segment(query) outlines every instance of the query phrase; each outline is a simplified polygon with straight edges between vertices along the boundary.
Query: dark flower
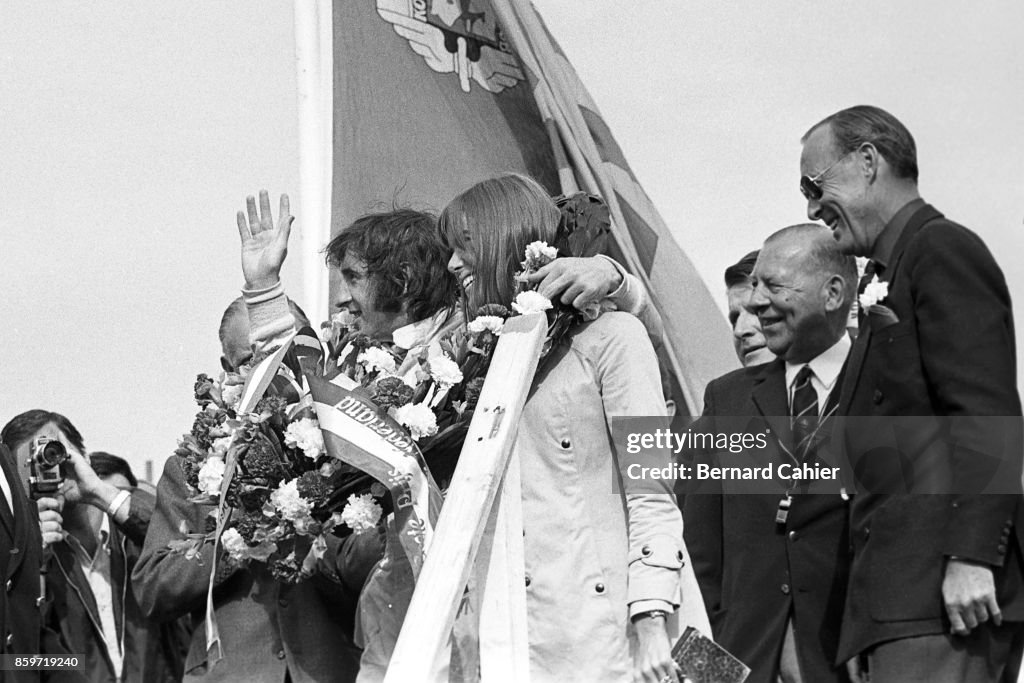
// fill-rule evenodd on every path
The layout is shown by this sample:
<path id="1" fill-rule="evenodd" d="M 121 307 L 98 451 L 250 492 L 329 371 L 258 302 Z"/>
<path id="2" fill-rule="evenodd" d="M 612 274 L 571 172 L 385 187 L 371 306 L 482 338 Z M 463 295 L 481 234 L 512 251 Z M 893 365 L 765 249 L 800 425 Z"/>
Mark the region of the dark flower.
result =
<path id="1" fill-rule="evenodd" d="M 496 316 L 504 319 L 510 317 L 510 312 L 505 306 L 498 304 L 485 304 L 478 309 L 477 313 L 477 317 L 482 316 Z"/>
<path id="2" fill-rule="evenodd" d="M 484 383 L 484 377 L 475 377 L 466 384 L 465 389 L 466 410 L 470 410 L 474 409 L 479 399 L 481 390 Z"/>
<path id="3" fill-rule="evenodd" d="M 268 440 L 257 435 L 255 439 L 248 443 L 240 457 L 240 464 L 246 476 L 253 478 L 271 480 L 276 482 L 283 478 L 286 473 L 280 456 Z"/>
<path id="4" fill-rule="evenodd" d="M 261 514 L 264 506 L 271 496 L 271 490 L 266 486 L 244 482 L 236 477 L 231 480 L 225 496 L 225 500 L 229 506 L 249 512 Z"/>
<path id="5" fill-rule="evenodd" d="M 328 480 L 322 476 L 316 471 L 309 471 L 302 474 L 298 479 L 296 483 L 298 494 L 311 502 L 314 507 L 321 507 L 327 504 L 331 491 Z"/>
<path id="6" fill-rule="evenodd" d="M 243 515 L 242 517 L 232 524 L 247 543 L 254 546 L 259 544 L 253 538 L 253 534 L 265 524 L 265 519 L 261 512 L 257 511 L 250 511 Z"/>
<path id="7" fill-rule="evenodd" d="M 197 413 L 191 430 L 191 434 L 195 439 L 199 447 L 205 450 L 210 448 L 212 444 L 213 438 L 210 434 L 211 429 L 217 428 L 226 420 L 227 415 L 222 411 L 213 412 L 204 410 Z"/>
<path id="8" fill-rule="evenodd" d="M 402 380 L 396 377 L 386 377 L 376 383 L 372 399 L 377 406 L 383 410 L 393 407 L 397 408 L 407 404 L 413 399 L 414 389 L 410 387 Z"/>
<path id="9" fill-rule="evenodd" d="M 211 392 L 214 386 L 214 382 L 207 374 L 198 374 L 194 386 L 194 396 L 196 401 L 200 406 L 204 406 L 212 401 Z"/>
<path id="10" fill-rule="evenodd" d="M 284 397 L 276 396 L 266 396 L 259 401 L 256 406 L 254 412 L 260 414 L 265 413 L 269 413 L 273 415 L 282 414 L 286 413 L 288 405 L 287 401 Z"/>
<path id="11" fill-rule="evenodd" d="M 272 562 L 269 567 L 270 572 L 275 579 L 283 583 L 294 584 L 299 582 L 303 577 L 301 565 L 293 554 L 286 557 Z"/>

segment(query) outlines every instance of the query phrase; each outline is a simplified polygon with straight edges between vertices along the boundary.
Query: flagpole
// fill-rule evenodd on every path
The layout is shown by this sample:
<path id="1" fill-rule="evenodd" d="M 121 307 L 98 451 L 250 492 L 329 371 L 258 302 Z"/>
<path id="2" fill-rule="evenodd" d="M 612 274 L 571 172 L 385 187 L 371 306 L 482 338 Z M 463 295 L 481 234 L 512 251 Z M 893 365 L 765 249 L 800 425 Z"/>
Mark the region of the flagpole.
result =
<path id="1" fill-rule="evenodd" d="M 332 168 L 333 110 L 332 0 L 293 0 L 294 9 L 299 149 L 299 194 L 296 212 L 303 285 L 303 305 L 315 322 L 326 318 L 328 311 L 328 281 L 320 251 L 330 238 Z"/>

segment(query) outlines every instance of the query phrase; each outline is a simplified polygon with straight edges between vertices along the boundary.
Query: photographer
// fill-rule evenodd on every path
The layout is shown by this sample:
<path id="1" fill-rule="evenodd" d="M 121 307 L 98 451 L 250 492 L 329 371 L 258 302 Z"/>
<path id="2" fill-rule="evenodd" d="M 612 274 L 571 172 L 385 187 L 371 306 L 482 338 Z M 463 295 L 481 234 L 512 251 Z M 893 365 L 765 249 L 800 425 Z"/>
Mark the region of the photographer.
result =
<path id="1" fill-rule="evenodd" d="M 106 454 L 96 454 L 98 474 L 86 459 L 82 436 L 65 416 L 42 410 L 31 410 L 15 417 L 0 431 L 0 439 L 11 448 L 19 464 L 34 461 L 32 475 L 43 545 L 48 551 L 46 586 L 52 602 L 51 610 L 69 650 L 85 658 L 84 673 L 89 681 L 177 681 L 181 674 L 183 630 L 177 623 L 159 624 L 144 619 L 128 583 L 145 537 L 154 503 L 152 496 L 135 488 L 137 482 L 125 460 Z M 39 452 L 48 445 L 52 451 L 66 451 L 66 461 L 56 466 Z"/>

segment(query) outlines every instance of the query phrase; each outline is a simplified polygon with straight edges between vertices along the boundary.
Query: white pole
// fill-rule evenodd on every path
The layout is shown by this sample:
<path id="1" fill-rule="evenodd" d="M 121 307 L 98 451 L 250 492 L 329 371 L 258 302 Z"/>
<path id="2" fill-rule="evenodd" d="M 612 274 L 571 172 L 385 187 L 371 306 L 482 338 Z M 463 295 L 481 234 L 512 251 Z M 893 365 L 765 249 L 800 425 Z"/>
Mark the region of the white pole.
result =
<path id="1" fill-rule="evenodd" d="M 330 238 L 331 209 L 333 98 L 332 9 L 331 0 L 294 0 L 299 149 L 299 195 L 296 214 L 303 283 L 303 304 L 314 325 L 326 318 L 328 310 L 328 293 L 327 274 L 320 251 Z"/>

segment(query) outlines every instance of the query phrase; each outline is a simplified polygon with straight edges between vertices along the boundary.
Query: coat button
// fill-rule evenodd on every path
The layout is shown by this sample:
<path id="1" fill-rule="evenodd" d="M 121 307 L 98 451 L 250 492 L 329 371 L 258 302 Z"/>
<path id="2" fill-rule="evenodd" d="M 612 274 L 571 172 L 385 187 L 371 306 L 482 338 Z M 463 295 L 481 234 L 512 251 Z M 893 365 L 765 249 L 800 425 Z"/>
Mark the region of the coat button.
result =
<path id="1" fill-rule="evenodd" d="M 561 442 L 561 447 L 564 449 L 569 449 L 571 446 L 571 442 L 567 439 L 563 439 Z"/>
<path id="2" fill-rule="evenodd" d="M 864 535 L 865 539 L 869 538 L 870 534 L 870 527 L 865 527 L 864 531 Z"/>
<path id="3" fill-rule="evenodd" d="M 789 584 L 785 583 L 783 583 L 780 588 L 781 592 L 785 595 L 789 595 L 790 593 L 790 588 Z"/>
<path id="4" fill-rule="evenodd" d="M 287 608 L 289 604 L 289 600 L 285 598 L 280 598 L 278 601 L 279 606 L 283 608 Z"/>
<path id="5" fill-rule="evenodd" d="M 531 577 L 529 574 L 525 574 L 524 580 L 527 587 L 530 586 L 531 582 Z"/>
<path id="6" fill-rule="evenodd" d="M 798 540 L 799 536 L 799 534 L 794 530 L 795 531 L 790 531 L 788 535 L 790 540 L 794 541 Z"/>
<path id="7" fill-rule="evenodd" d="M 1005 544 L 999 544 L 997 549 L 1000 554 L 1005 554 L 1007 547 Z"/>
<path id="8" fill-rule="evenodd" d="M 6 648 L 12 647 L 14 643 L 14 638 L 13 633 L 8 633 L 5 639 L 5 644 Z"/>
<path id="9" fill-rule="evenodd" d="M 652 552 L 650 547 L 649 545 L 645 545 L 641 548 L 641 552 L 642 556 L 646 557 L 650 556 Z"/>
<path id="10" fill-rule="evenodd" d="M 285 658 L 285 652 L 283 648 L 278 650 L 275 654 L 276 658 L 280 660 L 286 659 Z"/>
<path id="11" fill-rule="evenodd" d="M 597 583 L 595 586 L 595 591 L 599 594 L 600 594 L 604 593 L 605 589 L 605 585 L 602 583 Z"/>
<path id="12" fill-rule="evenodd" d="M 13 581 L 9 579 L 9 580 L 6 581 L 5 588 L 8 593 L 12 591 L 13 585 Z"/>
<path id="13" fill-rule="evenodd" d="M 880 404 L 883 399 L 883 393 L 879 390 L 875 390 L 872 396 L 872 400 L 874 404 Z"/>

